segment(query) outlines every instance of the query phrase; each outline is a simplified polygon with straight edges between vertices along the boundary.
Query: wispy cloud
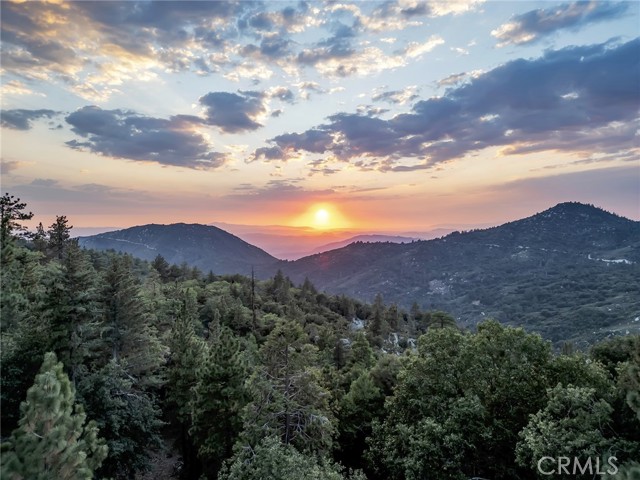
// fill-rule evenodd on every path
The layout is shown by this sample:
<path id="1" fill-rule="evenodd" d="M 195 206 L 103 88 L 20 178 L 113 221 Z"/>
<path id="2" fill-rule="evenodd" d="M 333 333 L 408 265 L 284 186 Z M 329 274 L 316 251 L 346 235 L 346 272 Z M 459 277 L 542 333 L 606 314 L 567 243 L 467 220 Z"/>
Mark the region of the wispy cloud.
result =
<path id="1" fill-rule="evenodd" d="M 268 2 L 175 2 L 159 1 L 99 2 L 2 2 L 2 65 L 6 72 L 27 79 L 55 83 L 81 97 L 96 102 L 104 102 L 116 93 L 122 93 L 121 86 L 127 82 L 155 81 L 168 72 L 194 72 L 203 76 L 219 74 L 235 82 L 248 78 L 258 82 L 270 79 L 278 68 L 287 75 L 299 75 L 302 70 L 310 69 L 331 78 L 366 74 L 404 66 L 412 59 L 431 51 L 445 40 L 434 35 L 421 42 L 394 42 L 395 51 L 391 51 L 386 37 L 377 38 L 385 32 L 420 25 L 420 19 L 467 12 L 479 6 L 482 1 L 432 2 L 401 0 L 382 3 L 339 3 L 319 4 L 302 2 L 281 6 Z M 322 40 L 311 40 L 302 34 L 313 29 L 325 35 Z M 363 40 L 366 35 L 374 35 L 375 44 Z"/>
<path id="2" fill-rule="evenodd" d="M 554 7 L 533 10 L 514 17 L 507 23 L 502 25 L 490 33 L 499 40 L 498 47 L 514 44 L 518 45 L 532 43 L 559 31 L 568 29 L 577 30 L 589 24 L 613 19 L 621 16 L 629 9 L 629 2 L 612 2 L 595 0 L 567 3 Z"/>

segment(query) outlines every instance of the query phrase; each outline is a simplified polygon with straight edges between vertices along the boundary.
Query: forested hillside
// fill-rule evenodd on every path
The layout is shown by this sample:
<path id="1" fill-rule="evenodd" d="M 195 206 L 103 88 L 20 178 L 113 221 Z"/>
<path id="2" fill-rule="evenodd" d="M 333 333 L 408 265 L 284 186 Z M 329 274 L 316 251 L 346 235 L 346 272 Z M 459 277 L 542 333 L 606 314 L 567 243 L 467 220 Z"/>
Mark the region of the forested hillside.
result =
<path id="1" fill-rule="evenodd" d="M 461 324 L 471 328 L 486 318 L 494 318 L 505 324 L 523 327 L 557 343 L 569 340 L 584 346 L 614 335 L 629 333 L 640 334 L 640 223 L 610 213 L 590 205 L 571 202 L 561 204 L 530 217 L 488 229 L 453 233 L 439 239 L 404 244 L 380 243 L 359 243 L 284 264 L 281 269 L 296 282 L 307 277 L 320 289 L 371 301 L 379 294 L 386 300 L 408 308 L 414 301 L 423 309 L 440 309 L 452 313 Z"/>
<path id="2" fill-rule="evenodd" d="M 80 246 L 90 249 L 120 251 L 145 260 L 152 260 L 159 254 L 172 264 L 180 265 L 184 263 L 207 271 L 212 270 L 219 274 L 250 273 L 252 268 L 261 276 L 267 276 L 276 269 L 275 264 L 279 261 L 266 252 L 215 226 L 181 223 L 168 225 L 149 224 L 91 236 L 79 238 Z"/>
<path id="3" fill-rule="evenodd" d="M 538 335 L 487 319 L 473 332 L 463 330 L 447 312 L 387 304 L 378 295 L 370 305 L 343 295 L 320 293 L 308 279 L 295 284 L 280 271 L 266 281 L 239 275 L 218 275 L 185 265 L 172 265 L 159 255 L 151 263 L 118 253 L 82 249 L 70 236 L 71 226 L 65 216 L 29 235 L 21 224 L 32 217 L 24 203 L 6 194 L 1 200 L 1 322 L 2 479 L 131 479 L 147 473 L 153 478 L 241 480 L 338 480 L 465 479 L 476 476 L 496 480 L 551 478 L 538 473 L 537 461 L 544 456 L 589 458 L 617 468 L 607 478 L 632 479 L 640 470 L 640 405 L 640 336 L 622 336 L 595 345 L 588 353 L 574 351 L 569 343 L 560 354 Z M 556 476 L 552 478 L 594 478 L 588 473 Z"/>

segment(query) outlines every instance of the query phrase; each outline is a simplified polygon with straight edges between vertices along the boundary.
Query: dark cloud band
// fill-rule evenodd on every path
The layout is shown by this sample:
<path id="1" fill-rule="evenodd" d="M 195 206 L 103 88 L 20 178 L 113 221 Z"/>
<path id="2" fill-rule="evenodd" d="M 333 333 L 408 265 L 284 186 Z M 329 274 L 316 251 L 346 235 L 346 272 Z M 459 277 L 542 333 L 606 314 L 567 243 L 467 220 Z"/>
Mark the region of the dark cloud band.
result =
<path id="1" fill-rule="evenodd" d="M 301 133 L 288 133 L 271 139 L 270 143 L 284 152 L 303 151 L 320 154 L 331 154 L 343 160 L 355 161 L 367 157 L 379 160 L 379 169 L 403 169 L 397 163 L 403 158 L 418 158 L 431 165 L 450 160 L 490 147 L 507 145 L 534 150 L 583 151 L 586 138 L 591 138 L 589 149 L 604 152 L 622 151 L 637 146 L 633 123 L 638 116 L 640 93 L 640 38 L 624 44 L 616 46 L 605 44 L 548 51 L 539 59 L 512 61 L 474 78 L 458 87 L 448 89 L 444 96 L 416 102 L 409 113 L 401 114 L 387 120 L 359 114 L 339 113 L 329 117 L 329 122 Z M 629 128 L 617 128 L 615 136 L 599 135 L 616 122 L 627 124 Z M 272 156 L 276 151 L 272 147 L 255 152 L 265 157 Z"/>
<path id="2" fill-rule="evenodd" d="M 104 110 L 95 106 L 86 106 L 72 113 L 64 119 L 72 127 L 72 131 L 84 139 L 82 141 L 74 140 L 65 143 L 70 147 L 79 150 L 86 150 L 105 156 L 142 161 L 151 161 L 166 165 L 179 166 L 198 169 L 212 169 L 222 166 L 227 160 L 226 154 L 211 151 L 209 144 L 203 135 L 194 130 L 194 126 L 201 120 L 196 117 L 186 116 L 177 116 L 166 119 L 142 116 L 132 111 L 117 110 Z"/>
<path id="3" fill-rule="evenodd" d="M 0 122 L 2 127 L 18 130 L 29 130 L 32 126 L 33 121 L 43 118 L 52 118 L 60 113 L 58 112 L 47 109 L 30 110 L 26 109 L 13 109 L 9 110 L 4 110 L 0 111 Z"/>

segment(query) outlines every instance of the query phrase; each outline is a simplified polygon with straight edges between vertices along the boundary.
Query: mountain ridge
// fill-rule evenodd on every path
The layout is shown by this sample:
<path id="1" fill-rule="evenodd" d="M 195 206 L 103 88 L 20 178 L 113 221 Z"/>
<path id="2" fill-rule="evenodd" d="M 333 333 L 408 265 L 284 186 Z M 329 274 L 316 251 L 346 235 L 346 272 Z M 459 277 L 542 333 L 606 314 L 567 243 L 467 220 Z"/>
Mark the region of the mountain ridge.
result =
<path id="1" fill-rule="evenodd" d="M 79 237 L 80 246 L 101 250 L 112 249 L 133 255 L 146 260 L 153 260 L 159 253 L 170 263 L 179 264 L 185 262 L 206 272 L 211 270 L 218 274 L 226 274 L 241 273 L 247 275 L 254 269 L 261 274 L 265 275 L 271 272 L 272 268 L 279 260 L 257 247 L 228 232 L 214 226 L 189 223 L 159 224 L 153 223 L 86 237 Z"/>
<path id="2" fill-rule="evenodd" d="M 605 211 L 596 207 L 575 202 L 566 202 L 525 218 L 494 227 L 466 232 L 454 232 L 441 238 L 404 244 L 378 244 L 354 243 L 340 249 L 313 255 L 284 265 L 283 270 L 295 283 L 308 277 L 320 290 L 352 296 L 370 302 L 380 293 L 386 301 L 408 308 L 415 300 L 422 309 L 438 309 L 452 312 L 461 324 L 472 327 L 484 318 L 493 317 L 504 323 L 525 326 L 555 340 L 562 338 L 581 340 L 592 326 L 588 341 L 606 335 L 617 328 L 639 328 L 640 324 L 633 321 L 640 312 L 640 223 Z"/>
<path id="3" fill-rule="evenodd" d="M 443 310 L 452 313 L 461 325 L 472 328 L 484 318 L 492 317 L 506 324 L 523 326 L 554 340 L 594 341 L 617 332 L 640 331 L 640 287 L 640 223 L 593 206 L 574 202 L 565 202 L 533 215 L 494 227 L 452 233 L 432 240 L 419 240 L 409 243 L 373 243 L 355 242 L 341 248 L 311 255 L 294 261 L 281 260 L 218 227 L 183 223 L 166 225 L 152 224 L 81 238 L 81 246 L 102 250 L 110 248 L 151 260 L 159 253 L 170 263 L 187 263 L 206 272 L 250 274 L 253 269 L 259 278 L 268 278 L 280 270 L 299 285 L 308 277 L 320 291 L 351 296 L 370 303 L 380 293 L 385 301 L 407 309 L 415 302 L 424 310 Z"/>

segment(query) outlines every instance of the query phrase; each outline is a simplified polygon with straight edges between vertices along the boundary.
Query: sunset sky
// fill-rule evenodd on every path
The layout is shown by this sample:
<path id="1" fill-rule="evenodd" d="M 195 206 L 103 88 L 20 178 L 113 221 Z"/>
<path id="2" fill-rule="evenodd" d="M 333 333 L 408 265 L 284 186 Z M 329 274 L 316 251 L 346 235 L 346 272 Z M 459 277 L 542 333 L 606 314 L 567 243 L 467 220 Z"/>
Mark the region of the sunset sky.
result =
<path id="1" fill-rule="evenodd" d="M 301 226 L 377 231 L 417 230 L 443 225 L 497 224 L 532 214 L 568 200 L 591 203 L 630 218 L 640 220 L 640 2 L 557 2 L 499 1 L 423 2 L 402 0 L 383 2 L 1 2 L 2 53 L 2 190 L 20 197 L 46 226 L 63 213 L 75 227 L 124 227 L 147 223 L 185 222 Z"/>

